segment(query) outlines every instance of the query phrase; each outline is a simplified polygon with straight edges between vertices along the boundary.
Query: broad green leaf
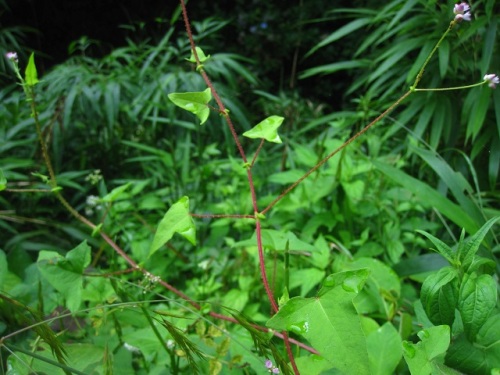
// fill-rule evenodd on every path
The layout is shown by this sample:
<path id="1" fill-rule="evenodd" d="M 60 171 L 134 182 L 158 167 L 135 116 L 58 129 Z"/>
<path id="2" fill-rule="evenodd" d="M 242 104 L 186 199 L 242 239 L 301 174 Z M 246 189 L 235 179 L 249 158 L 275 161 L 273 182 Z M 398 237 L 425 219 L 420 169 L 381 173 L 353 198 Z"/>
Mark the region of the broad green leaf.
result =
<path id="1" fill-rule="evenodd" d="M 491 370 L 500 368 L 500 341 L 499 337 L 500 327 L 500 315 L 498 312 L 489 318 L 481 328 L 476 337 L 476 342 L 472 343 L 463 334 L 455 338 L 446 355 L 446 362 L 451 366 L 467 374 L 482 374 L 489 375 L 495 373 Z"/>
<path id="2" fill-rule="evenodd" d="M 132 183 L 130 182 L 123 185 L 117 187 L 113 189 L 113 190 L 100 200 L 102 202 L 109 202 L 109 203 L 125 198 L 124 195 L 125 191 L 130 187 Z"/>
<path id="3" fill-rule="evenodd" d="M 327 371 L 334 367 L 331 363 L 321 356 L 313 354 L 308 356 L 302 356 L 294 358 L 300 374 L 332 374 L 334 375 L 339 373 L 334 370 L 332 372 Z"/>
<path id="4" fill-rule="evenodd" d="M 210 111 L 208 106 L 208 102 L 212 99 L 212 96 L 210 88 L 208 88 L 202 92 L 173 93 L 169 94 L 168 97 L 174 104 L 194 114 L 198 117 L 201 122 L 200 125 L 202 125 L 207 121 Z"/>
<path id="5" fill-rule="evenodd" d="M 231 289 L 229 292 L 225 293 L 221 303 L 225 307 L 227 307 L 238 311 L 242 311 L 246 305 L 249 299 L 249 295 L 247 291 L 243 291 L 239 289 Z"/>
<path id="6" fill-rule="evenodd" d="M 200 63 L 202 63 L 202 64 L 207 61 L 210 57 L 210 55 L 206 56 L 203 51 L 200 47 L 195 47 Z M 197 63 L 193 51 L 191 51 L 191 55 L 189 59 L 185 59 L 188 61 L 193 63 Z"/>
<path id="7" fill-rule="evenodd" d="M 377 259 L 369 258 L 360 258 L 349 264 L 345 265 L 350 269 L 368 268 L 370 272 L 365 286 L 354 301 L 358 312 L 363 313 L 378 313 L 386 315 L 390 319 L 396 306 L 394 301 L 400 296 L 401 289 L 400 280 L 396 273 L 389 267 Z"/>
<path id="8" fill-rule="evenodd" d="M 196 230 L 194 222 L 189 213 L 189 198 L 185 195 L 175 203 L 166 213 L 160 222 L 149 251 L 149 257 L 153 254 L 161 247 L 170 240 L 175 232 L 181 235 L 194 245 L 196 244 Z"/>
<path id="9" fill-rule="evenodd" d="M 83 285 L 83 279 L 82 275 L 84 270 L 90 263 L 90 248 L 85 241 L 67 253 L 65 257 L 53 251 L 41 251 L 38 256 L 37 265 L 44 278 L 58 291 L 66 298 L 68 309 L 72 312 L 76 312 L 80 306 L 81 302 L 81 297 Z"/>
<path id="10" fill-rule="evenodd" d="M 497 221 L 500 217 L 495 217 L 487 221 L 472 237 L 467 240 L 461 249 L 459 256 L 462 263 L 462 268 L 467 268 L 472 262 L 475 255 L 478 250 L 481 243 L 489 230 Z"/>
<path id="11" fill-rule="evenodd" d="M 262 138 L 270 142 L 278 143 L 282 143 L 282 142 L 277 132 L 277 130 L 282 123 L 285 118 L 278 116 L 270 116 L 256 125 L 251 129 L 242 134 L 243 136 L 254 139 L 257 138 Z"/>
<path id="12" fill-rule="evenodd" d="M 418 335 L 421 341 L 416 344 L 406 341 L 403 342 L 403 354 L 412 375 L 427 375 L 434 374 L 433 370 L 435 369 L 436 364 L 443 363 L 445 354 L 450 344 L 450 328 L 446 325 L 427 328 L 429 329 L 418 332 Z"/>
<path id="13" fill-rule="evenodd" d="M 26 83 L 30 86 L 35 86 L 39 81 L 37 75 L 37 71 L 34 58 L 34 53 L 32 53 L 29 58 L 27 66 L 25 72 L 25 79 Z"/>
<path id="14" fill-rule="evenodd" d="M 452 325 L 455 317 L 455 310 L 458 298 L 458 277 L 457 270 L 451 267 L 444 267 L 436 273 L 427 277 L 424 282 L 421 289 L 421 298 L 422 304 L 429 319 L 436 325 L 443 324 Z"/>
<path id="15" fill-rule="evenodd" d="M 496 283 L 491 275 L 481 275 L 479 276 L 475 273 L 464 275 L 460 290 L 460 296 L 458 306 L 462 319 L 467 338 L 472 342 L 475 340 L 475 337 L 479 330 L 489 317 L 495 308 L 497 301 L 497 290 Z"/>
<path id="16" fill-rule="evenodd" d="M 435 250 L 445 258 L 447 259 L 449 263 L 453 265 L 457 264 L 455 259 L 456 255 L 451 248 L 442 241 L 439 239 L 424 231 L 418 230 L 416 231 L 429 239 L 436 247 L 436 249 Z"/>
<path id="17" fill-rule="evenodd" d="M 371 332 L 367 337 L 367 347 L 370 364 L 371 372 L 372 375 L 392 375 L 402 357 L 403 353 L 401 339 L 398 332 L 390 322 L 387 322 L 375 331 Z"/>
<path id="18" fill-rule="evenodd" d="M 316 298 L 295 297 L 291 299 L 268 321 L 267 326 L 276 330 L 287 330 L 303 336 L 320 354 L 330 365 L 342 373 L 359 375 L 370 374 L 369 361 L 365 338 L 359 316 L 355 309 L 352 301 L 368 276 L 369 270 L 349 271 L 330 275 Z"/>
<path id="19" fill-rule="evenodd" d="M 7 185 L 7 179 L 6 179 L 2 169 L 0 169 L 0 191 L 5 190 Z"/>
<path id="20" fill-rule="evenodd" d="M 325 271 L 319 270 L 315 268 L 304 268 L 306 269 L 297 270 L 293 271 L 290 276 L 290 289 L 300 286 L 301 290 L 299 295 L 305 295 L 321 282 L 325 276 Z"/>

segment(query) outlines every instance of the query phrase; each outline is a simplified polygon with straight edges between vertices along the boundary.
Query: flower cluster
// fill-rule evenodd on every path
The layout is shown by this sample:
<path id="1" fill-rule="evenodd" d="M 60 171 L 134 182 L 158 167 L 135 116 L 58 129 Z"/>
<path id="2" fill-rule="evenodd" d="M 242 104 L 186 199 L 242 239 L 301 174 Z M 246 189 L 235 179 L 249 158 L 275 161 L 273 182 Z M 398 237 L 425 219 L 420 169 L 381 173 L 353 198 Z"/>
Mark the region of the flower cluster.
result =
<path id="1" fill-rule="evenodd" d="M 453 11 L 455 15 L 455 21 L 459 22 L 463 20 L 467 21 L 471 21 L 470 7 L 466 2 L 462 2 L 458 4 L 455 4 Z"/>
<path id="2" fill-rule="evenodd" d="M 499 77 L 495 74 L 486 74 L 483 79 L 484 79 L 485 82 L 488 82 L 488 86 L 493 89 L 495 89 L 497 84 L 499 84 L 500 82 L 500 81 Z"/>
<path id="3" fill-rule="evenodd" d="M 278 368 L 274 366 L 271 360 L 267 359 L 265 362 L 265 365 L 269 372 L 270 373 L 275 374 L 279 374 L 280 372 L 280 370 Z"/>
<path id="4" fill-rule="evenodd" d="M 85 211 L 86 216 L 91 216 L 94 214 L 94 210 L 98 211 L 102 210 L 102 206 L 100 203 L 100 199 L 98 196 L 90 195 L 86 198 L 86 202 Z"/>

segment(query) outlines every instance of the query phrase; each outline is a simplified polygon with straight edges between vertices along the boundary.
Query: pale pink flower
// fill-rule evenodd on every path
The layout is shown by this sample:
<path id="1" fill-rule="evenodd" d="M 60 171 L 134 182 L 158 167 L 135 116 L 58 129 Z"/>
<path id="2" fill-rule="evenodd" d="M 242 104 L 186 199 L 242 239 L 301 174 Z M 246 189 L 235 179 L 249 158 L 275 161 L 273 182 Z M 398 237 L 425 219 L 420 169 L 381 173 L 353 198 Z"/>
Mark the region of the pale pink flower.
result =
<path id="1" fill-rule="evenodd" d="M 500 82 L 500 81 L 499 77 L 495 74 L 486 74 L 483 79 L 488 82 L 488 86 L 493 89 L 495 89 L 497 84 L 499 84 Z"/>
<path id="2" fill-rule="evenodd" d="M 17 63 L 18 61 L 18 56 L 16 52 L 7 52 L 5 55 L 6 58 L 11 61 Z"/>
<path id="3" fill-rule="evenodd" d="M 466 2 L 462 2 L 458 4 L 455 4 L 453 11 L 455 15 L 455 20 L 459 22 L 463 20 L 467 21 L 471 21 L 470 7 Z"/>

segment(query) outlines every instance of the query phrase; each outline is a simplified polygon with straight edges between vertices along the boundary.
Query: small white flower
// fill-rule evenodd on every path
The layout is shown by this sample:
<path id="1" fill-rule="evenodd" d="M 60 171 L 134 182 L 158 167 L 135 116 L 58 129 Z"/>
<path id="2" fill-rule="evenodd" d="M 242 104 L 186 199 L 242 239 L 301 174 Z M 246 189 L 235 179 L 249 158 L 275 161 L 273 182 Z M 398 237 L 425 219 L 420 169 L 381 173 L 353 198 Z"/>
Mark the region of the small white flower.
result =
<path id="1" fill-rule="evenodd" d="M 499 77 L 495 74 L 486 74 L 483 79 L 488 82 L 488 86 L 493 89 L 495 89 L 497 84 L 499 84 L 500 82 L 500 81 Z"/>
<path id="2" fill-rule="evenodd" d="M 169 341 L 168 339 L 166 343 L 167 347 L 167 348 L 172 349 L 175 345 L 175 341 L 171 339 L 169 339 Z"/>
<path id="3" fill-rule="evenodd" d="M 127 343 L 124 343 L 124 348 L 133 353 L 140 353 L 140 349 Z"/>

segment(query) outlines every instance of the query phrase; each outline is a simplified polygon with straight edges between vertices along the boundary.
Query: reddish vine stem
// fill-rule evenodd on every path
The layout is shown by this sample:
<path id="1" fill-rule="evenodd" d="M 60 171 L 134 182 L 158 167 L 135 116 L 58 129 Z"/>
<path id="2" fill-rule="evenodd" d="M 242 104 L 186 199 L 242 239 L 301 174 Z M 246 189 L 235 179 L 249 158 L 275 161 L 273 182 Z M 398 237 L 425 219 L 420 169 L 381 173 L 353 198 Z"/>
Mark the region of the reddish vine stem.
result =
<path id="1" fill-rule="evenodd" d="M 210 89 L 213 97 L 219 108 L 220 113 L 224 116 L 239 152 L 244 163 L 247 164 L 247 158 L 230 117 L 226 108 L 205 71 L 197 53 L 195 44 L 184 0 L 180 0 L 184 22 L 190 43 L 192 52 L 197 65 L 197 70 L 199 70 L 205 82 Z M 264 287 L 274 312 L 278 312 L 278 306 L 268 282 L 265 268 L 264 255 L 262 240 L 261 226 L 259 220 L 256 221 L 256 230 L 257 244 L 259 256 L 259 262 L 261 275 Z M 247 177 L 249 185 L 254 212 L 256 219 L 259 212 L 257 202 L 256 194 L 252 176 L 251 167 L 247 167 Z M 294 357 L 290 347 L 288 336 L 284 330 L 283 337 L 288 356 L 295 374 L 298 375 L 300 374 L 295 363 Z"/>
<path id="2" fill-rule="evenodd" d="M 336 154 L 345 148 L 349 145 L 355 140 L 369 130 L 369 129 L 386 116 L 396 107 L 407 97 L 414 91 L 410 91 L 407 92 L 381 114 L 357 133 L 346 141 L 339 147 L 329 154 L 286 189 L 264 209 L 260 214 L 264 214 L 268 211 L 304 180 L 317 170 Z"/>

